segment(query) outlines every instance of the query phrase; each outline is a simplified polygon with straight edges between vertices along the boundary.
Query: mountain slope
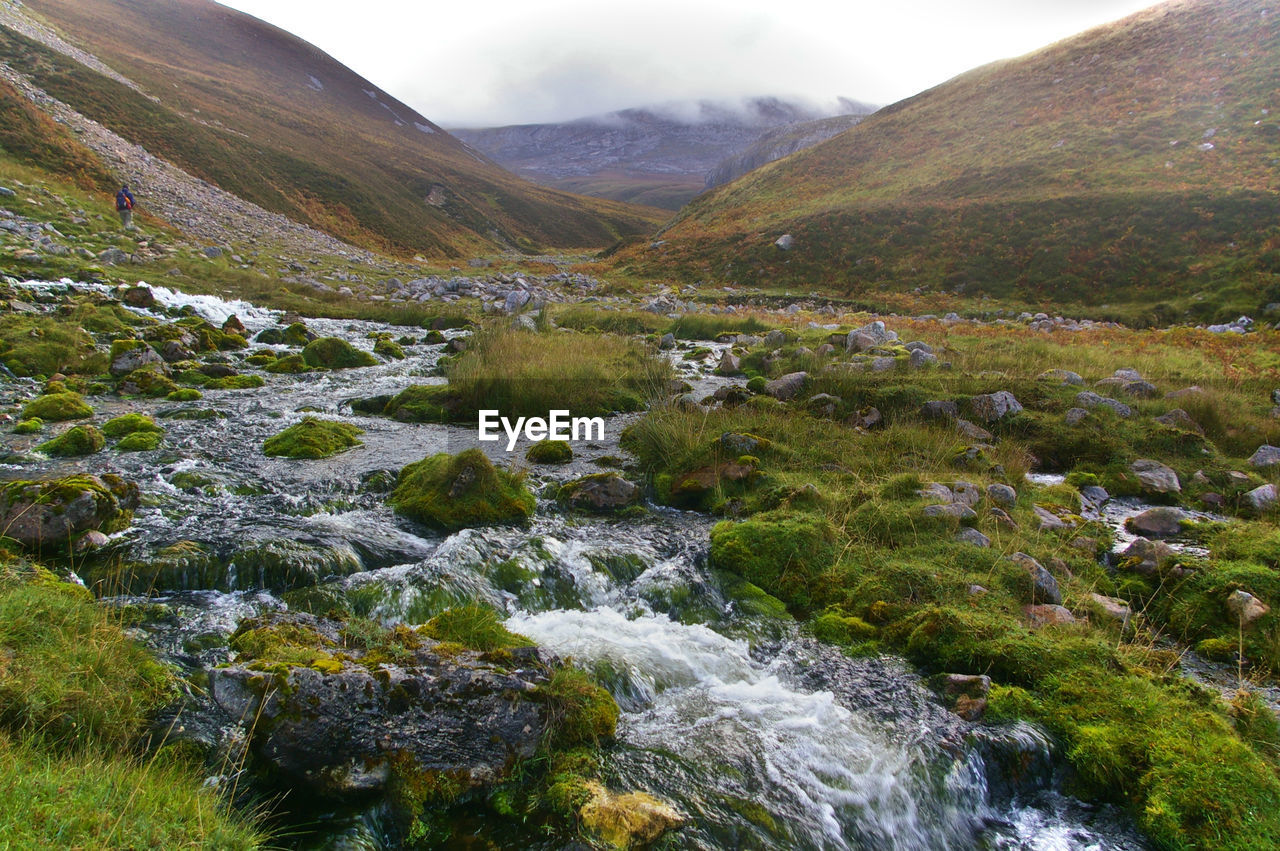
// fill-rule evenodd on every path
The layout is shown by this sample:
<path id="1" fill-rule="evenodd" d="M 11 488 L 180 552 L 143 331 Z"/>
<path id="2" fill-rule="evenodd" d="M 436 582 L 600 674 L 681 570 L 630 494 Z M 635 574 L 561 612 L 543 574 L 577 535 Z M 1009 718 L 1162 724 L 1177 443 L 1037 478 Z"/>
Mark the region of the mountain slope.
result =
<path id="1" fill-rule="evenodd" d="M 59 30 L 64 38 L 120 72 L 126 81 L 110 78 L 7 29 L 0 29 L 0 60 L 87 116 L 204 179 L 257 204 L 367 247 L 451 257 L 504 244 L 530 249 L 540 246 L 585 247 L 604 245 L 623 235 L 646 232 L 662 217 L 658 212 L 555 192 L 515 178 L 311 45 L 253 18 L 206 0 L 34 0 L 24 5 Z"/>
<path id="2" fill-rule="evenodd" d="M 835 116 L 789 125 L 767 132 L 746 148 L 723 160 L 707 173 L 705 181 L 708 188 L 725 184 L 757 168 L 802 150 L 841 133 L 860 122 L 865 116 L 861 114 Z"/>
<path id="3" fill-rule="evenodd" d="M 985 66 L 875 114 L 848 132 L 698 198 L 666 232 L 657 248 L 632 248 L 622 259 L 639 270 L 746 283 L 817 286 L 852 294 L 920 287 L 1077 304 L 1167 300 L 1197 315 L 1220 305 L 1280 302 L 1280 204 L 1276 178 L 1280 154 L 1280 11 L 1259 0 L 1171 2 L 1016 60 Z M 793 234 L 793 249 L 783 252 L 773 244 L 782 233 Z"/>
<path id="4" fill-rule="evenodd" d="M 620 200 L 641 201 L 675 210 L 705 189 L 707 173 L 769 133 L 834 115 L 866 115 L 875 108 L 844 98 L 827 107 L 773 97 L 757 97 L 738 102 L 706 100 L 624 110 L 563 123 L 452 130 L 455 135 L 518 174 L 549 186 Z"/>

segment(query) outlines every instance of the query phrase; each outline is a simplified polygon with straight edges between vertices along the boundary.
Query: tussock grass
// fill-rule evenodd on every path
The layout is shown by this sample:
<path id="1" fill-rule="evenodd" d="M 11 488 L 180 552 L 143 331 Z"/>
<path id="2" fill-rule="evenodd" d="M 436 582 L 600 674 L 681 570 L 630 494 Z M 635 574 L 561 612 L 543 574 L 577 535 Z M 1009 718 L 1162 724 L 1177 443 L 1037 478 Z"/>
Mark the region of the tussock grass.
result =
<path id="1" fill-rule="evenodd" d="M 493 326 L 474 334 L 466 351 L 446 367 L 451 396 L 457 400 L 457 408 L 469 415 L 481 409 L 498 409 L 504 417 L 545 416 L 552 409 L 568 409 L 572 416 L 595 416 L 640 409 L 650 397 L 665 391 L 670 366 L 652 355 L 638 343 L 607 335 L 588 335 L 566 332 L 536 332 Z"/>

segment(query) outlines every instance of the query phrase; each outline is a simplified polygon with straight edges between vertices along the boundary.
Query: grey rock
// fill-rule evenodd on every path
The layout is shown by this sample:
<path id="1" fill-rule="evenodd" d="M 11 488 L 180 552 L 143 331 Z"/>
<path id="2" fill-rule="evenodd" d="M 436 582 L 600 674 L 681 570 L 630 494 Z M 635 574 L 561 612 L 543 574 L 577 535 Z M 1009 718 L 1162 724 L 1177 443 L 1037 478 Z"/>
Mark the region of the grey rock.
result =
<path id="1" fill-rule="evenodd" d="M 1113 378 L 1128 382 L 1141 381 L 1142 377 L 1139 371 L 1131 368 L 1119 368 L 1113 374 Z"/>
<path id="2" fill-rule="evenodd" d="M 964 528 L 956 536 L 957 542 L 967 543 L 982 548 L 989 548 L 991 543 L 990 540 L 986 535 L 974 528 Z"/>
<path id="3" fill-rule="evenodd" d="M 659 348 L 663 350 L 670 350 L 675 348 L 676 343 L 674 335 L 671 333 L 666 333 L 661 339 L 659 343 Z"/>
<path id="4" fill-rule="evenodd" d="M 1268 510 L 1275 506 L 1278 498 L 1277 487 L 1273 484 L 1266 484 L 1245 493 L 1244 498 L 1252 509 L 1256 512 L 1260 512 Z"/>
<path id="5" fill-rule="evenodd" d="M 1261 469 L 1268 468 L 1273 466 L 1280 465 L 1280 447 L 1267 445 L 1263 445 L 1251 456 L 1250 463 L 1253 467 Z"/>
<path id="6" fill-rule="evenodd" d="M 897 364 L 896 358 L 891 357 L 875 357 L 871 362 L 870 366 L 873 372 L 885 372 L 893 370 Z"/>
<path id="7" fill-rule="evenodd" d="M 859 330 L 854 330 L 849 332 L 846 338 L 845 347 L 847 350 L 861 353 L 869 350 L 877 345 L 875 338 Z"/>
<path id="8" fill-rule="evenodd" d="M 1017 493 L 1015 489 L 1007 485 L 998 483 L 989 485 L 986 490 L 986 495 L 990 500 L 998 505 L 1006 507 L 1013 506 L 1017 500 Z"/>
<path id="9" fill-rule="evenodd" d="M 953 496 L 953 501 L 965 504 L 971 506 L 977 505 L 981 500 L 982 494 L 979 488 L 970 482 L 960 481 L 953 484 L 951 489 Z"/>
<path id="10" fill-rule="evenodd" d="M 1038 629 L 1050 626 L 1075 624 L 1077 621 L 1070 611 L 1060 605 L 1042 604 L 1044 605 L 1032 605 L 1024 607 L 1023 612 L 1031 629 Z"/>
<path id="11" fill-rule="evenodd" d="M 1085 408 L 1077 407 L 1072 407 L 1064 414 L 1064 422 L 1071 427 L 1077 425 L 1089 416 L 1089 412 Z"/>
<path id="12" fill-rule="evenodd" d="M 909 365 L 913 368 L 922 368 L 926 366 L 936 365 L 939 362 L 937 356 L 924 350 L 916 349 L 911 352 L 909 359 Z"/>
<path id="13" fill-rule="evenodd" d="M 1055 514 L 1044 507 L 1040 505 L 1034 505 L 1033 510 L 1034 514 L 1038 522 L 1038 527 L 1041 532 L 1061 530 L 1071 528 L 1071 525 L 1064 521 Z"/>
<path id="14" fill-rule="evenodd" d="M 1181 430 L 1203 435 L 1203 429 L 1186 411 L 1180 408 L 1175 408 L 1162 415 L 1155 417 L 1156 423 Z"/>
<path id="15" fill-rule="evenodd" d="M 1039 380 L 1048 381 L 1054 381 L 1063 384 L 1077 386 L 1083 386 L 1084 380 L 1079 374 L 1065 369 L 1052 369 L 1042 373 L 1038 377 Z"/>
<path id="16" fill-rule="evenodd" d="M 777 328 L 768 332 L 764 338 L 764 344 L 771 348 L 776 348 L 785 344 L 787 340 L 786 334 Z"/>
<path id="17" fill-rule="evenodd" d="M 108 265 L 117 265 L 129 262 L 129 255 L 117 248 L 111 248 L 105 250 L 99 254 L 97 258 L 99 262 Z"/>
<path id="18" fill-rule="evenodd" d="M 427 646 L 414 651 L 412 661 L 402 665 L 381 664 L 372 671 L 350 662 L 331 674 L 303 666 L 289 666 L 284 673 L 267 675 L 242 664 L 208 670 L 211 699 L 231 720 L 250 731 L 253 752 L 285 782 L 307 793 L 338 799 L 384 789 L 393 774 L 393 760 L 409 760 L 413 770 L 446 773 L 467 788 L 489 786 L 506 778 L 512 765 L 533 755 L 550 724 L 547 704 L 527 697 L 545 678 L 535 650 L 515 650 L 518 667 L 511 671 L 484 661 L 480 654 L 463 651 L 457 657 L 437 655 Z M 312 618 L 305 625 L 321 634 L 336 633 L 336 624 Z M 302 622 L 307 616 L 279 614 L 272 621 Z"/>
<path id="19" fill-rule="evenodd" d="M 928 517 L 948 517 L 962 521 L 975 520 L 977 516 L 976 512 L 968 506 L 961 503 L 951 503 L 943 505 L 933 505 L 925 506 L 922 513 Z"/>
<path id="20" fill-rule="evenodd" d="M 955 430 L 967 439 L 982 442 L 990 442 L 994 440 L 992 433 L 969 421 L 964 419 L 957 418 L 955 421 Z"/>
<path id="21" fill-rule="evenodd" d="M 1120 564 L 1121 568 L 1145 575 L 1153 575 L 1158 571 L 1159 567 L 1175 555 L 1173 549 L 1161 541 L 1152 541 L 1142 537 L 1137 537 L 1122 553 L 1123 559 Z"/>
<path id="22" fill-rule="evenodd" d="M 787 401 L 793 398 L 799 393 L 808 377 L 808 372 L 794 372 L 782 376 L 766 383 L 765 394 L 781 401 Z"/>
<path id="23" fill-rule="evenodd" d="M 639 486 L 629 481 L 618 474 L 610 472 L 590 475 L 568 483 L 561 488 L 558 498 L 575 508 L 600 513 L 616 511 L 639 501 L 641 492 Z"/>
<path id="24" fill-rule="evenodd" d="M 792 249 L 795 241 L 792 235 L 788 234 L 784 234 L 774 241 L 774 245 L 779 249 L 783 251 L 788 251 Z"/>
<path id="25" fill-rule="evenodd" d="M 721 435 L 720 442 L 722 449 L 729 455 L 735 458 L 744 455 L 754 455 L 763 448 L 762 439 L 751 434 L 727 432 Z"/>
<path id="26" fill-rule="evenodd" d="M 224 250 L 220 247 L 216 246 L 207 246 L 202 251 L 205 256 L 210 259 L 215 259 L 219 258 L 224 254 Z"/>
<path id="27" fill-rule="evenodd" d="M 126 513 L 139 505 L 139 491 L 136 487 L 109 476 L 105 479 L 89 475 L 76 478 L 74 487 L 59 479 L 26 483 L 9 483 L 0 488 L 0 529 L 4 529 L 4 534 L 28 549 L 58 549 L 89 530 L 100 530 L 123 523 Z"/>
<path id="28" fill-rule="evenodd" d="M 1182 490 L 1175 471 L 1163 464 L 1153 459 L 1139 459 L 1130 464 L 1130 470 L 1137 475 L 1144 491 L 1159 494 L 1176 493 Z"/>
<path id="29" fill-rule="evenodd" d="M 1185 513 L 1175 508 L 1165 507 L 1157 507 L 1146 510 L 1126 520 L 1126 526 L 1130 531 L 1148 538 L 1166 538 L 1176 536 L 1181 530 L 1183 521 L 1187 518 Z"/>
<path id="30" fill-rule="evenodd" d="M 725 349 L 715 371 L 718 375 L 734 375 L 741 373 L 740 363 L 740 359 L 729 350 Z"/>
<path id="31" fill-rule="evenodd" d="M 1148 381 L 1132 381 L 1122 385 L 1122 390 L 1129 395 L 1140 398 L 1155 398 L 1159 396 L 1158 388 L 1149 382 Z"/>
<path id="32" fill-rule="evenodd" d="M 987 423 L 998 421 L 1021 412 L 1023 408 L 1011 392 L 1005 391 L 999 391 L 992 394 L 984 394 L 973 397 L 970 401 L 971 408 L 976 418 Z"/>
<path id="33" fill-rule="evenodd" d="M 887 329 L 883 321 L 876 320 L 856 330 L 856 333 L 861 333 L 866 335 L 873 339 L 875 345 L 882 345 L 898 341 L 898 334 L 891 330 Z"/>
<path id="34" fill-rule="evenodd" d="M 1091 391 L 1083 391 L 1076 396 L 1076 403 L 1078 407 L 1085 408 L 1105 407 L 1109 408 L 1122 418 L 1129 418 L 1132 414 L 1132 409 L 1123 403 L 1109 397 L 1102 396 Z"/>
<path id="35" fill-rule="evenodd" d="M 1123 600 L 1095 593 L 1090 593 L 1087 598 L 1093 603 L 1095 608 L 1104 620 L 1117 624 L 1122 628 L 1127 628 L 1132 617 L 1132 611 Z"/>
<path id="36" fill-rule="evenodd" d="M 1263 616 L 1270 612 L 1270 607 L 1248 592 L 1238 589 L 1231 592 L 1226 601 L 1226 606 L 1228 610 L 1238 621 L 1243 626 L 1247 626 Z"/>
<path id="37" fill-rule="evenodd" d="M 950 488 L 941 483 L 935 482 L 930 482 L 917 493 L 921 498 L 932 500 L 945 504 L 951 503 L 955 501 L 953 493 Z"/>
<path id="38" fill-rule="evenodd" d="M 1061 594 L 1057 581 L 1050 572 L 1034 558 L 1025 553 L 1017 552 L 1007 558 L 1026 570 L 1032 581 L 1032 603 L 1060 604 L 1062 600 Z"/>
<path id="39" fill-rule="evenodd" d="M 149 366 L 156 366 L 168 369 L 164 360 L 150 345 L 142 345 L 119 354 L 111 363 L 109 369 L 112 376 L 121 377 L 137 369 Z"/>

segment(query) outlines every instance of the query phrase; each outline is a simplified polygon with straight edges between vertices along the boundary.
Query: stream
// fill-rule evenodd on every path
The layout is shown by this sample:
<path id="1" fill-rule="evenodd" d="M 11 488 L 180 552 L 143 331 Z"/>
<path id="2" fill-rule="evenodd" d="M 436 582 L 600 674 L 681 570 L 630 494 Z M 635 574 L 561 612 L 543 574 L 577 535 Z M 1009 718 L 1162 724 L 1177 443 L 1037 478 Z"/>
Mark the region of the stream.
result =
<path id="1" fill-rule="evenodd" d="M 132 527 L 112 537 L 109 559 L 166 564 L 156 588 L 122 587 L 113 602 L 162 602 L 178 614 L 177 622 L 147 625 L 144 636 L 162 655 L 187 671 L 231 658 L 226 638 L 247 615 L 288 607 L 279 594 L 253 589 L 265 555 L 288 566 L 289 575 L 319 578 L 315 591 L 343 595 L 356 614 L 417 625 L 459 601 L 483 600 L 507 614 L 507 626 L 592 672 L 611 690 L 623 711 L 604 774 L 617 790 L 645 790 L 676 805 L 692 822 L 664 846 L 697 849 L 1140 849 L 1148 847 L 1121 811 L 1079 802 L 1057 792 L 1050 743 L 1030 726 L 992 727 L 971 724 L 946 711 L 904 660 L 889 656 L 854 659 L 804 636 L 793 622 L 741 595 L 738 582 L 707 565 L 709 517 L 655 506 L 644 517 L 604 519 L 565 515 L 550 497 L 554 485 L 602 469 L 597 459 L 625 458 L 618 435 L 639 414 L 610 417 L 603 442 L 577 446 L 570 465 L 529 468 L 529 488 L 541 497 L 532 523 L 437 534 L 396 515 L 385 505 L 387 474 L 425 456 L 475 445 L 473 428 L 412 424 L 353 414 L 348 401 L 444 380 L 432 375 L 443 345 L 407 345 L 407 359 L 365 368 L 294 376 L 265 374 L 262 389 L 208 392 L 196 403 L 93 397 L 97 421 L 131 411 L 152 414 L 167 431 L 160 450 L 51 461 L 36 455 L 0 466 L 4 478 L 113 472 L 140 485 L 145 498 Z M 304 410 L 361 426 L 364 445 L 324 461 L 263 457 L 262 441 L 302 418 Z M 299 843 L 310 848 L 388 848 L 376 812 L 337 813 Z M 570 848 L 482 813 L 469 816 L 453 847 Z M 217 325 L 234 312 L 253 334 L 279 323 L 279 315 L 247 304 L 155 290 L 166 307 L 189 306 Z M 423 330 L 363 321 L 306 319 L 311 330 L 371 351 L 373 331 L 422 338 Z M 714 388 L 718 347 L 698 363 L 676 362 L 703 394 Z M 21 456 L 48 437 L 5 434 L 2 445 Z M 496 463 L 523 462 L 524 441 L 508 457 L 501 444 L 479 444 Z M 6 401 L 36 395 L 36 383 L 20 380 L 5 387 Z M 24 286 L 57 290 L 62 284 L 30 283 Z"/>

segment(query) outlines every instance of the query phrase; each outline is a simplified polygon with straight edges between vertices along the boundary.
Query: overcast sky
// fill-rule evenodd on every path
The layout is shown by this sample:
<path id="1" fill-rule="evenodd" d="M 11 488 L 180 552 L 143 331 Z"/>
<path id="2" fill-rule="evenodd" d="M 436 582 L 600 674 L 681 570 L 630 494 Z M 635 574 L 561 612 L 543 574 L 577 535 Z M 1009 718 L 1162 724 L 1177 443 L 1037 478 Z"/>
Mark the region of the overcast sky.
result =
<path id="1" fill-rule="evenodd" d="M 450 127 L 558 121 L 625 108 L 674 100 L 796 94 L 820 102 L 843 96 L 882 105 L 907 97 L 985 62 L 1019 55 L 1154 4 L 1151 0 L 878 0 L 649 0 L 631 3 L 585 0 L 219 0 L 308 40 L 435 122 Z"/>

